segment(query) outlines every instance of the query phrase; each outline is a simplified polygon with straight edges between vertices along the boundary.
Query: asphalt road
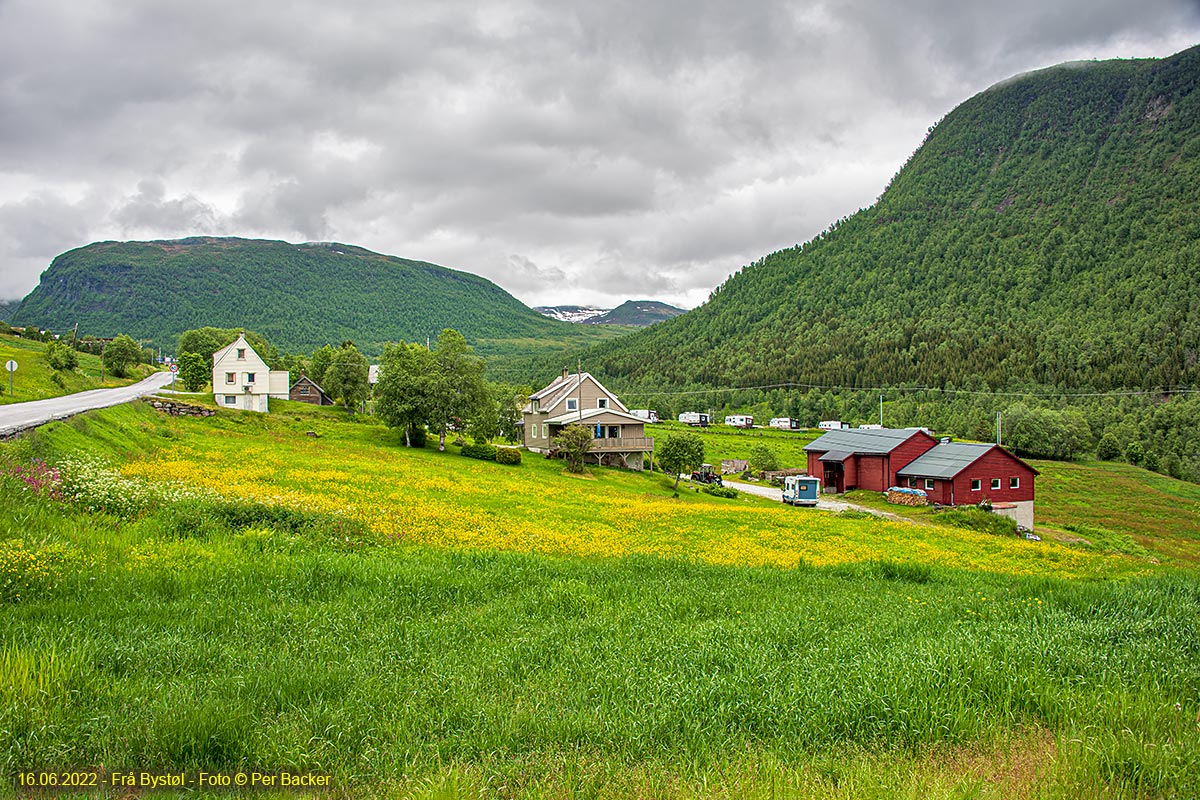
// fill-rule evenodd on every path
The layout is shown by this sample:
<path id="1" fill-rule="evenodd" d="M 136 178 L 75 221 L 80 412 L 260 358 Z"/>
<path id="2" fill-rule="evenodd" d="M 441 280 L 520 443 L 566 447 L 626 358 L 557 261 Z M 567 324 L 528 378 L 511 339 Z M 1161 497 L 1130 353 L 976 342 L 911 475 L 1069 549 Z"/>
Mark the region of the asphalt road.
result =
<path id="1" fill-rule="evenodd" d="M 31 401 L 0 406 L 0 438 L 56 420 L 66 418 L 86 411 L 118 405 L 158 391 L 171 383 L 171 374 L 167 372 L 157 373 L 131 386 L 108 389 L 97 389 L 45 400 Z"/>

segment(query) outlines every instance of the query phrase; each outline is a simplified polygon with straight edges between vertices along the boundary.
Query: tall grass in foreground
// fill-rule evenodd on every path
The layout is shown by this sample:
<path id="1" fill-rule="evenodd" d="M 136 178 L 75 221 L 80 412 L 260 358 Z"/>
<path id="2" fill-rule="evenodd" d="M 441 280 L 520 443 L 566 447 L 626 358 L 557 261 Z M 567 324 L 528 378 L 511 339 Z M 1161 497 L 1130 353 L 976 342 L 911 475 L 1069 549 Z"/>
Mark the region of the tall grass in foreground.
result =
<path id="1" fill-rule="evenodd" d="M 8 693 L 0 693 L 0 768 L 95 766 L 113 768 L 298 768 L 333 772 L 343 795 L 446 791 L 483 796 L 631 794 L 766 796 L 774 790 L 856 797 L 940 787 L 946 796 L 1081 796 L 1106 790 L 1119 797 L 1189 796 L 1200 792 L 1200 582 L 1186 574 L 1108 583 L 1008 577 L 884 562 L 802 569 L 727 567 L 662 558 L 582 559 L 363 544 L 350 550 L 310 517 L 222 511 L 200 504 L 129 518 L 79 513 L 9 488 L 4 512 L 25 518 L 21 547 L 70 551 L 0 615 L 1 666 Z M 1001 775 L 1009 762 L 1025 764 L 1020 782 Z"/>

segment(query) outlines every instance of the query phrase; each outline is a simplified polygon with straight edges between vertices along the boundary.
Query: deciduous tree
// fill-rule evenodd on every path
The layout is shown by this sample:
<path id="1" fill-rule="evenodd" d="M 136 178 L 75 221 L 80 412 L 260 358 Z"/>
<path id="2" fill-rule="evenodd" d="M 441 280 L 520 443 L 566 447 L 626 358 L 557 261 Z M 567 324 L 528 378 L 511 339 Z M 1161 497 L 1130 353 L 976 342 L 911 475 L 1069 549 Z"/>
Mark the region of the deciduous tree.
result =
<path id="1" fill-rule="evenodd" d="M 571 424 L 564 427 L 552 442 L 558 453 L 562 455 L 566 463 L 567 472 L 578 474 L 584 471 L 584 460 L 594 441 L 594 434 L 592 429 L 581 424 Z"/>
<path id="2" fill-rule="evenodd" d="M 678 486 L 680 473 L 693 471 L 703 463 L 705 455 L 705 446 L 704 441 L 699 435 L 690 433 L 669 434 L 661 445 L 656 449 L 655 456 L 659 463 L 667 472 L 675 474 L 675 487 Z"/>

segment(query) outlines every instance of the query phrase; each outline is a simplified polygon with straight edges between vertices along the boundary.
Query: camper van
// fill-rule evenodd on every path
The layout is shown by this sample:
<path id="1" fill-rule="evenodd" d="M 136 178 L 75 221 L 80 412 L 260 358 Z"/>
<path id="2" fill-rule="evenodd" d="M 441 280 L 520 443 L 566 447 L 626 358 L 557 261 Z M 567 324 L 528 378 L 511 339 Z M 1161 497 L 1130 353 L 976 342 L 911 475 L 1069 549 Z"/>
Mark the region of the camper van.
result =
<path id="1" fill-rule="evenodd" d="M 685 412 L 678 415 L 678 421 L 691 426 L 707 427 L 710 423 L 709 414 L 701 412 Z"/>
<path id="2" fill-rule="evenodd" d="M 753 427 L 753 417 L 746 415 L 733 415 L 725 417 L 724 424 L 727 426 L 742 428 L 749 428 Z"/>
<path id="3" fill-rule="evenodd" d="M 783 430 L 797 430 L 801 428 L 799 420 L 788 418 L 772 418 L 769 423 L 770 427 Z"/>
<path id="4" fill-rule="evenodd" d="M 783 503 L 795 506 L 802 506 L 815 507 L 818 503 L 820 487 L 820 479 L 814 477 L 791 475 L 785 477 L 782 498 Z"/>
<path id="5" fill-rule="evenodd" d="M 652 424 L 660 422 L 659 416 L 655 410 L 641 409 L 634 409 L 629 412 L 633 415 L 643 419 Z"/>

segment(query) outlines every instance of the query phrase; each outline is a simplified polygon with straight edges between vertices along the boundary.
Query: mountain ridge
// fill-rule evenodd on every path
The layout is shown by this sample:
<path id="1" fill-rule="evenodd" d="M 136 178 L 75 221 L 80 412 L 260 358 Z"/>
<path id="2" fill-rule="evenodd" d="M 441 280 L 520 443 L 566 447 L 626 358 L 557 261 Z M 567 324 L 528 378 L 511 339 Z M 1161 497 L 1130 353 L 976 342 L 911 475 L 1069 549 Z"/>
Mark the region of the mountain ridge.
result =
<path id="1" fill-rule="evenodd" d="M 448 327 L 457 329 L 483 352 L 515 350 L 518 342 L 552 343 L 543 349 L 554 350 L 614 334 L 581 331 L 573 325 L 544 318 L 484 277 L 438 265 L 377 253 L 358 246 L 333 242 L 293 244 L 277 240 L 206 236 L 169 240 L 96 242 L 56 256 L 33 291 L 12 311 L 13 324 L 33 323 L 60 331 L 79 323 L 81 335 L 111 336 L 121 332 L 170 349 L 180 331 L 204 326 L 253 328 L 282 349 L 300 351 L 351 338 L 368 352 L 377 352 L 386 341 L 423 341 Z"/>

